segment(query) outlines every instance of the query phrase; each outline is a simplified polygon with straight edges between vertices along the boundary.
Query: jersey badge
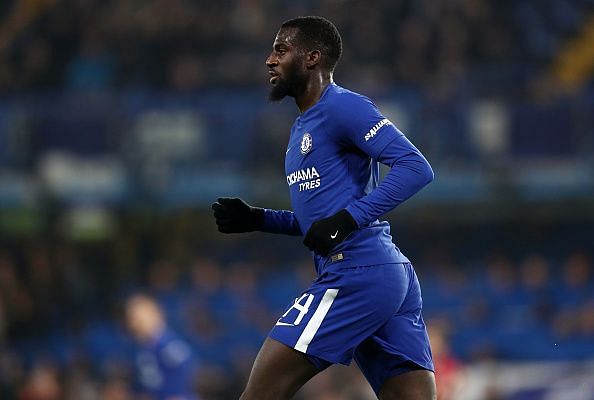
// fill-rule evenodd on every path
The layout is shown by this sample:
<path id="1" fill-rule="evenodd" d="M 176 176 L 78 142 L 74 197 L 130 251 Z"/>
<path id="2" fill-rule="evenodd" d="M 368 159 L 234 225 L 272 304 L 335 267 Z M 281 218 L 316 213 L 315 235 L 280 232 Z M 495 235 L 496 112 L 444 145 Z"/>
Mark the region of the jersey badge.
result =
<path id="1" fill-rule="evenodd" d="M 311 150 L 312 148 L 313 142 L 311 134 L 306 132 L 303 136 L 301 142 L 300 150 L 303 155 L 304 155 L 308 154 Z"/>

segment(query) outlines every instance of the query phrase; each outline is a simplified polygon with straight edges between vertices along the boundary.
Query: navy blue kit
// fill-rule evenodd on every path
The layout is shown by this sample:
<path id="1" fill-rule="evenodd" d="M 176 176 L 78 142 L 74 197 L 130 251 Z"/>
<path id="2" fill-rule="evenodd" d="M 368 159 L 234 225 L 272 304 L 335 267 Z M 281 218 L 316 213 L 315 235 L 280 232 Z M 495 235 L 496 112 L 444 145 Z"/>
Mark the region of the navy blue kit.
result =
<path id="1" fill-rule="evenodd" d="M 285 160 L 286 177 L 293 210 L 264 210 L 263 231 L 303 236 L 314 222 L 346 209 L 358 227 L 326 255 L 313 254 L 317 279 L 292 302 L 268 336 L 307 355 L 318 368 L 323 369 L 334 363 L 349 364 L 353 357 L 377 394 L 386 378 L 416 369 L 434 370 L 428 337 L 421 313 L 422 301 L 419 282 L 411 263 L 392 241 L 389 223 L 378 218 L 412 196 L 433 179 L 433 171 L 421 153 L 392 122 L 383 116 L 373 102 L 366 97 L 332 83 L 327 86 L 318 102 L 299 116 L 292 127 Z M 379 162 L 391 168 L 384 179 L 379 182 Z"/>

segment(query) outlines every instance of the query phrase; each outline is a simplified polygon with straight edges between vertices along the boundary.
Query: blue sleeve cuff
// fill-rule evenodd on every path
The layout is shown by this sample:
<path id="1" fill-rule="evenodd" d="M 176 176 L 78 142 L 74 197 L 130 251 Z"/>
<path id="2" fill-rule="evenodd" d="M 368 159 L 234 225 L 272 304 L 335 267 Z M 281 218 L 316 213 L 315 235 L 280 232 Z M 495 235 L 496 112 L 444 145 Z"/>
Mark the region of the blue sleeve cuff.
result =
<path id="1" fill-rule="evenodd" d="M 354 203 L 349 205 L 345 208 L 353 218 L 357 224 L 358 228 L 360 228 L 365 225 L 365 223 L 361 214 L 360 210 L 356 207 L 356 203 Z"/>
<path id="2" fill-rule="evenodd" d="M 282 210 L 264 209 L 264 219 L 262 231 L 272 233 L 277 233 L 298 236 L 302 235 L 301 229 L 295 216 L 294 212 L 286 210 Z"/>

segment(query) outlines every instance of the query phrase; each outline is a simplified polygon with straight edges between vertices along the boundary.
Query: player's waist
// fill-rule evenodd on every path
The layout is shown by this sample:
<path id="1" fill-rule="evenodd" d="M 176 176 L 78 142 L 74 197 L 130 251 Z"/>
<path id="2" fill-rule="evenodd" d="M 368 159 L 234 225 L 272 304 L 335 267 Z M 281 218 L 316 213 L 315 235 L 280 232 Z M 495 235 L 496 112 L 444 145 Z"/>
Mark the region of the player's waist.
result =
<path id="1" fill-rule="evenodd" d="M 353 232 L 341 243 L 325 257 L 315 255 L 314 259 L 317 273 L 319 274 L 328 270 L 334 270 L 356 266 L 361 266 L 394 263 L 404 263 L 410 261 L 400 251 L 392 241 L 388 222 L 381 222 L 365 227 Z"/>

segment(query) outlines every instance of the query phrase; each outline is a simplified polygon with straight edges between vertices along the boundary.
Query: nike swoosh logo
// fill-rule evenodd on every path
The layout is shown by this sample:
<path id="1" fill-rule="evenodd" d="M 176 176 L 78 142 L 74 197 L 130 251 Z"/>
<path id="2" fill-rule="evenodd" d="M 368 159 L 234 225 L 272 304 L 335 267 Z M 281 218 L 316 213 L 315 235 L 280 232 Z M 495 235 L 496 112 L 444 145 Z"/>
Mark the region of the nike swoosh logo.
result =
<path id="1" fill-rule="evenodd" d="M 339 231 L 337 230 L 333 236 L 331 233 L 330 237 L 331 239 L 335 239 L 337 236 Z"/>
<path id="2" fill-rule="evenodd" d="M 278 321 L 277 320 L 276 326 L 296 326 L 292 323 L 286 323 Z"/>

